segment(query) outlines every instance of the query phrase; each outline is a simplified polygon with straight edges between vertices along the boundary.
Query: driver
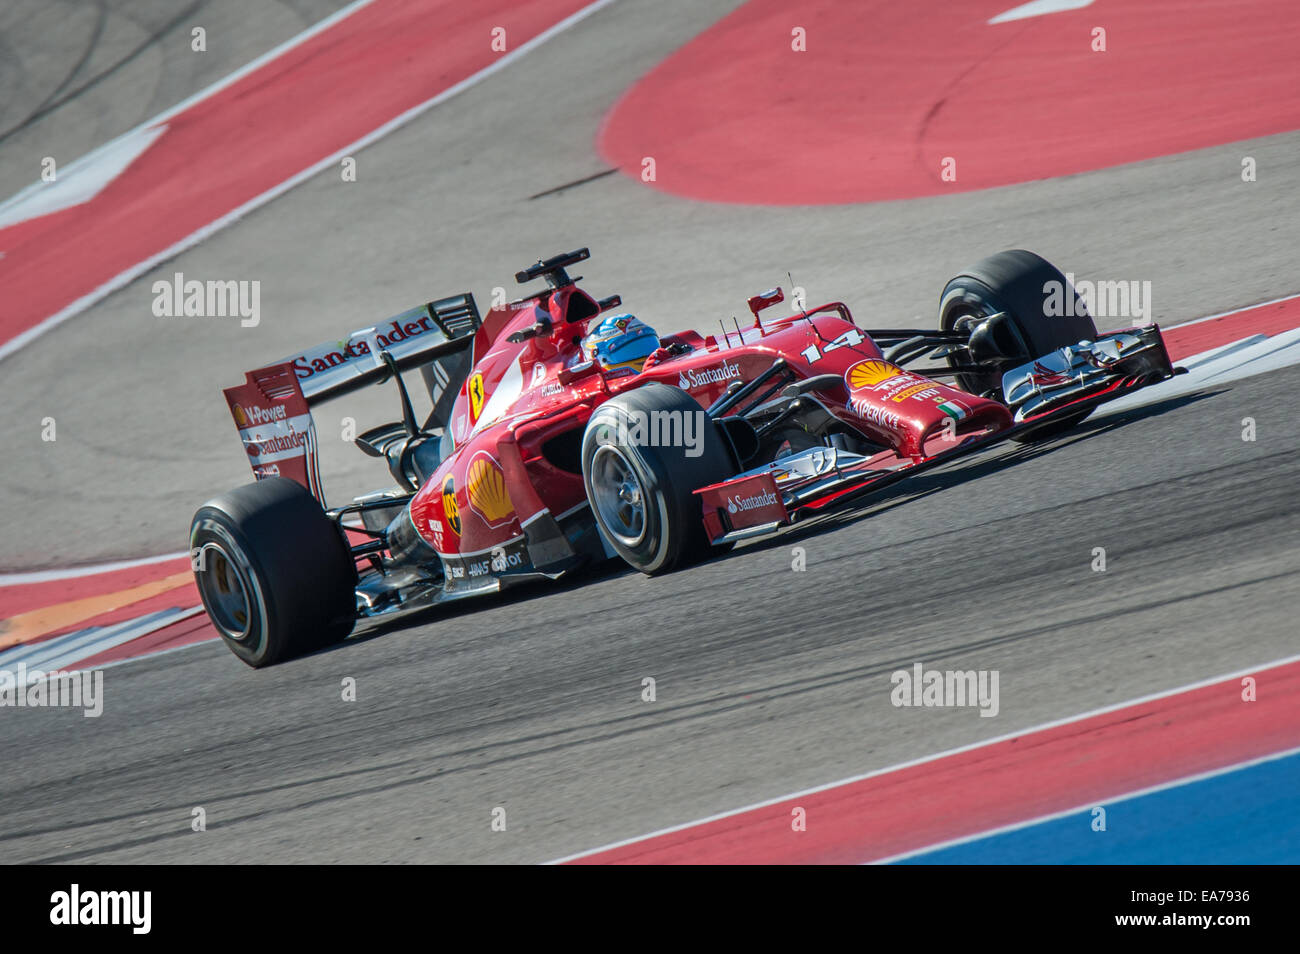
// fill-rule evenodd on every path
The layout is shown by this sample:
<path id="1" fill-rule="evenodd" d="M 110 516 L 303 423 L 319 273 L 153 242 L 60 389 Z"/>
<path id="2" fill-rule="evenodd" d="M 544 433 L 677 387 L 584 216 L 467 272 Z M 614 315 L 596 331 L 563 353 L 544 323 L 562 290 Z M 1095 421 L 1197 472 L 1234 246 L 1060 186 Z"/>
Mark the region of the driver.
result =
<path id="1" fill-rule="evenodd" d="M 607 316 L 581 342 L 584 359 L 597 361 L 607 370 L 629 367 L 636 373 L 640 373 L 648 357 L 659 349 L 660 341 L 654 330 L 629 313 Z"/>

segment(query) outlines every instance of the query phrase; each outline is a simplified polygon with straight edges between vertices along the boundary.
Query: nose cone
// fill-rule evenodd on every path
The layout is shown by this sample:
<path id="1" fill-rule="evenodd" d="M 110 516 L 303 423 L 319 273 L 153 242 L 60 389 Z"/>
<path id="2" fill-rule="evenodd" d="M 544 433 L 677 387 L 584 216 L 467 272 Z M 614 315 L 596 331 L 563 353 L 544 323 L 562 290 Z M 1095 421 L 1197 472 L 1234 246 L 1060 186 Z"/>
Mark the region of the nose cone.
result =
<path id="1" fill-rule="evenodd" d="M 851 392 L 846 407 L 857 416 L 860 428 L 878 442 L 891 447 L 900 455 L 917 459 L 948 448 L 928 448 L 927 444 L 937 439 L 953 444 L 966 436 L 983 431 L 997 431 L 1012 425 L 1011 413 L 1002 405 L 967 393 L 908 371 L 882 359 L 868 359 L 851 366 L 844 376 Z"/>

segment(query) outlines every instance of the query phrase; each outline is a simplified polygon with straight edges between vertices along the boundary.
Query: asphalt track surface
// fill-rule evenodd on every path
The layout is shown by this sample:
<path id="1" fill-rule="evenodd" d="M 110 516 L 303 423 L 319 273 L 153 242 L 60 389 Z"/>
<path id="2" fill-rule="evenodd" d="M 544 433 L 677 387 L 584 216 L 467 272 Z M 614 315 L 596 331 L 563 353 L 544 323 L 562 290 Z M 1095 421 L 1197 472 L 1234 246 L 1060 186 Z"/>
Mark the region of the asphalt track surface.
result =
<path id="1" fill-rule="evenodd" d="M 1300 581 L 1300 518 L 1293 491 L 1300 477 L 1300 430 L 1290 409 L 1300 370 L 1287 370 L 1242 381 L 1222 392 L 1109 420 L 1041 449 L 991 455 L 921 480 L 863 513 L 746 548 L 689 572 L 656 579 L 615 571 L 578 586 L 532 588 L 523 600 L 471 603 L 282 667 L 252 673 L 211 643 L 107 670 L 104 716 L 87 720 L 76 710 L 8 710 L 0 754 L 14 766 L 3 778 L 3 855 L 12 861 L 543 861 L 695 818 L 1294 653 Z M 997 718 L 980 718 L 977 710 L 899 709 L 890 704 L 890 672 L 917 663 L 944 669 L 998 669 L 1002 704 Z M 1260 440 L 1242 441 L 1240 420 L 1255 416 Z M 206 809 L 208 831 L 189 831 L 194 807 Z M 657 702 L 642 702 L 642 679 L 655 678 Z M 1106 548 L 1107 570 L 1093 572 L 1093 547 Z M 791 570 L 795 545 L 806 550 L 807 571 Z M 506 809 L 507 831 L 490 830 L 496 807 Z M 357 702 L 341 699 L 346 677 L 356 679 Z"/>
<path id="2" fill-rule="evenodd" d="M 1104 422 L 1034 451 L 999 451 L 904 486 L 867 510 L 736 552 L 692 571 L 652 580 L 613 568 L 579 584 L 531 588 L 516 598 L 462 604 L 289 665 L 252 673 L 213 643 L 107 670 L 105 715 L 85 720 L 78 710 L 8 710 L 0 726 L 0 853 L 7 861 L 541 861 L 1295 653 L 1300 562 L 1298 372 L 1292 368 Z M 356 184 L 325 173 L 158 269 L 263 280 L 263 325 L 159 325 L 149 312 L 151 273 L 26 348 L 0 370 L 0 437 L 11 450 L 2 473 L 0 567 L 16 570 L 179 550 L 196 503 L 249 477 L 218 391 L 256 364 L 438 295 L 471 289 L 482 298 L 537 256 L 590 244 L 589 288 L 622 293 L 629 307 L 665 332 L 739 312 L 745 296 L 794 275 L 813 298 L 845 298 L 865 320 L 893 324 L 931 315 L 942 282 L 966 263 L 1001 247 L 1032 247 L 1080 276 L 1153 280 L 1159 321 L 1194 317 L 1295 292 L 1300 220 L 1284 211 L 1300 184 L 1300 135 L 1290 134 L 1045 182 L 905 203 L 806 209 L 700 205 L 672 198 L 615 175 L 532 200 L 529 196 L 604 171 L 592 145 L 601 115 L 638 75 L 737 4 L 621 0 L 360 154 Z M 914 664 L 1002 672 L 1001 713 L 891 706 L 889 672 Z M 185 76 L 148 110 L 103 120 L 100 142 L 208 80 L 184 72 L 188 54 L 149 47 L 159 76 Z M 232 69 L 334 6 L 266 4 L 269 27 L 226 65 Z M 343 493 L 383 481 L 365 457 L 325 442 L 326 487 Z M 42 150 L 23 133 L 0 143 L 0 168 L 37 168 Z M 91 134 L 57 111 L 45 121 L 77 151 Z M 362 400 L 378 422 L 396 403 L 378 388 Z M 39 419 L 59 418 L 58 444 L 39 443 Z M 1261 181 L 1241 183 L 1240 156 L 1257 157 Z M 208 832 L 190 832 L 193 808 L 207 810 Z M 640 701 L 644 677 L 657 679 L 657 702 Z M 791 570 L 792 547 L 806 548 L 807 572 Z M 357 679 L 357 702 L 340 700 L 343 678 Z M 1245 416 L 1257 419 L 1258 440 L 1241 440 Z M 490 830 L 495 807 L 506 808 L 507 831 Z M 1091 570 L 1096 546 L 1107 548 L 1107 571 Z"/>

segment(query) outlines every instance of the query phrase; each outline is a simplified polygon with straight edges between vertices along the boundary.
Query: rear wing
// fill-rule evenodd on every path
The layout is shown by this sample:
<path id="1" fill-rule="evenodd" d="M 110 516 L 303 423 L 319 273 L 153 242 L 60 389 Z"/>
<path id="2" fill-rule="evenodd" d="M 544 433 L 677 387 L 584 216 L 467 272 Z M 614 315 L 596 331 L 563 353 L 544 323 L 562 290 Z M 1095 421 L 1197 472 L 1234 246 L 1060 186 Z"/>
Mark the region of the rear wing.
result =
<path id="1" fill-rule="evenodd" d="M 482 322 L 472 294 L 466 293 L 412 308 L 375 326 L 352 332 L 346 339 L 326 343 L 246 374 L 246 382 L 223 391 L 256 479 L 279 475 L 300 482 L 324 505 L 324 497 L 319 475 L 316 433 L 309 408 L 384 379 L 391 373 L 380 355 L 385 351 L 393 357 L 399 370 L 420 367 L 437 415 L 453 396 L 460 383 L 434 363 L 449 355 L 464 355 L 460 363 L 468 372 L 470 350 Z"/>
<path id="2" fill-rule="evenodd" d="M 347 339 L 325 343 L 279 363 L 292 363 L 304 397 L 313 404 L 342 395 L 385 377 L 389 371 L 378 355 L 381 350 L 389 351 L 400 371 L 425 364 L 443 355 L 459 351 L 470 344 L 482 321 L 472 294 L 467 293 L 423 305 L 395 316 L 378 325 L 353 332 Z"/>

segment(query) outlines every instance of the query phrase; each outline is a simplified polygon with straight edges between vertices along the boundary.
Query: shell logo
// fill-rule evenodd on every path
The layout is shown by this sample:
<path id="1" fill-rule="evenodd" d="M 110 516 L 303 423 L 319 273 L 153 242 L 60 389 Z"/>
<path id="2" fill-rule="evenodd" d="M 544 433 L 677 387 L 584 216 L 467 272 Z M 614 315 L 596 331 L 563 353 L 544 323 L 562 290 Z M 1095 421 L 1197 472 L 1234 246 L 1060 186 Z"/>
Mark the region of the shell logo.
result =
<path id="1" fill-rule="evenodd" d="M 241 405 L 237 404 L 233 404 L 233 415 L 238 428 L 248 428 L 248 419 Z"/>
<path id="2" fill-rule="evenodd" d="M 444 515 L 448 525 L 459 538 L 461 531 L 461 522 L 458 507 L 455 496 L 455 486 L 453 477 L 449 474 L 443 485 L 442 492 L 442 500 Z"/>
<path id="3" fill-rule="evenodd" d="M 886 361 L 875 359 L 869 359 L 857 363 L 850 368 L 846 375 L 851 391 L 866 388 L 872 388 L 900 373 L 900 369 Z"/>
<path id="4" fill-rule="evenodd" d="M 470 507 L 483 518 L 489 526 L 495 527 L 510 520 L 514 515 L 514 507 L 508 492 L 503 471 L 497 462 L 486 454 L 480 454 L 470 464 L 466 474 L 466 482 Z"/>

